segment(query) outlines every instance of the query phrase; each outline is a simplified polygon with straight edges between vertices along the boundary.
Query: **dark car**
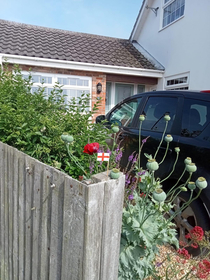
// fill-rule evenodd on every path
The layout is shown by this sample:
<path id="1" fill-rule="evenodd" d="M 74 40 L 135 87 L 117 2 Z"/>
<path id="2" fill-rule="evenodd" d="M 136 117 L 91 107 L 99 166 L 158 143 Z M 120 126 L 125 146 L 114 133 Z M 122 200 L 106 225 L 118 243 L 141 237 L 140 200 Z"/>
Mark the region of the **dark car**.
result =
<path id="1" fill-rule="evenodd" d="M 146 118 L 142 125 L 141 139 L 148 138 L 142 149 L 141 158 L 141 166 L 145 169 L 147 159 L 143 153 L 154 155 L 159 144 L 165 127 L 164 115 L 168 113 L 171 117 L 165 134 L 172 134 L 173 140 L 170 144 L 170 148 L 164 161 L 160 168 L 155 174 L 162 179 L 167 177 L 172 169 L 176 156 L 174 149 L 176 147 L 180 147 L 180 155 L 174 172 L 170 178 L 165 181 L 163 186 L 166 191 L 180 178 L 185 166 L 184 161 L 186 157 L 191 157 L 197 167 L 197 171 L 192 176 L 191 181 L 195 181 L 199 177 L 205 177 L 208 183 L 208 187 L 203 190 L 199 198 L 192 202 L 189 207 L 176 217 L 176 222 L 181 239 L 184 240 L 184 234 L 198 224 L 205 230 L 210 230 L 210 134 L 210 92 L 174 91 L 153 91 L 129 97 L 118 104 L 105 116 L 98 116 L 96 122 L 104 118 L 106 119 L 108 124 L 117 123 L 121 127 L 120 139 L 124 148 L 124 152 L 122 160 L 122 167 L 127 165 L 129 155 L 134 151 L 139 151 L 139 117 L 142 113 Z M 179 197 L 175 200 L 178 208 L 189 198 L 189 193 L 184 192 L 179 194 Z M 162 159 L 165 153 L 166 144 L 164 140 L 156 158 L 158 162 Z M 184 180 L 188 179 L 185 176 Z"/>

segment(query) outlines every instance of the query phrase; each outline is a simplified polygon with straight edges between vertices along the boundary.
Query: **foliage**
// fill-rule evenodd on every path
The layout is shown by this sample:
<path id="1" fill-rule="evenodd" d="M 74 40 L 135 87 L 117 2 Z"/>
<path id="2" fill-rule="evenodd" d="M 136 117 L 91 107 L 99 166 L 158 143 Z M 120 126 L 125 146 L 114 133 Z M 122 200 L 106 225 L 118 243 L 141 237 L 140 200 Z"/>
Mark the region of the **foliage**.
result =
<path id="1" fill-rule="evenodd" d="M 176 237 L 176 231 L 169 226 L 165 228 L 166 220 L 158 208 L 157 203 L 156 205 L 150 200 L 147 201 L 145 206 L 145 196 L 139 196 L 138 191 L 134 191 L 133 203 L 128 203 L 127 207 L 124 208 L 123 213 L 123 222 L 121 242 L 120 262 L 119 275 L 119 279 L 143 279 L 153 271 L 153 261 L 158 251 L 158 246 L 168 242 L 178 247 L 178 241 Z M 146 212 L 142 211 L 146 205 Z"/>
<path id="2" fill-rule="evenodd" d="M 47 97 L 44 86 L 40 87 L 33 93 L 31 91 L 33 85 L 31 75 L 26 79 L 24 79 L 18 66 L 14 67 L 13 71 L 9 71 L 8 67 L 4 66 L 0 71 L 0 140 L 47 164 L 52 165 L 66 172 L 76 179 L 83 172 L 70 162 L 66 149 L 60 137 L 65 132 L 74 136 L 74 143 L 72 152 L 83 166 L 85 170 L 89 171 L 90 161 L 89 155 L 83 153 L 83 149 L 86 144 L 90 142 L 99 142 L 102 146 L 106 147 L 106 141 L 109 131 L 100 124 L 92 123 L 91 119 L 94 113 L 96 113 L 100 105 L 100 99 L 94 104 L 92 110 L 89 109 L 90 105 L 90 95 L 83 95 L 77 99 L 73 98 L 68 104 L 65 104 L 65 98 L 61 87 L 58 83 Z"/>
<path id="3" fill-rule="evenodd" d="M 195 182 L 190 182 L 192 174 L 197 168 L 190 158 L 186 158 L 184 171 L 178 181 L 172 186 L 167 194 L 163 191 L 161 183 L 171 176 L 175 168 L 179 156 L 180 150 L 178 147 L 174 149 L 177 155 L 171 173 L 165 179 L 155 178 L 155 171 L 158 170 L 166 155 L 169 148 L 169 144 L 174 138 L 170 135 L 165 135 L 170 116 L 166 115 L 164 118 L 166 123 L 161 140 L 154 155 L 144 154 L 148 159 L 145 171 L 141 166 L 140 161 L 141 151 L 143 146 L 146 142 L 148 138 L 141 140 L 141 126 L 146 116 L 140 116 L 139 139 L 139 153 L 134 153 L 129 156 L 127 165 L 124 171 L 126 179 L 126 188 L 125 201 L 123 213 L 123 218 L 121 242 L 120 260 L 119 271 L 119 280 L 127 280 L 136 279 L 141 280 L 150 275 L 154 274 L 155 267 L 154 262 L 155 258 L 158 253 L 158 246 L 168 243 L 173 245 L 179 247 L 177 236 L 176 228 L 172 221 L 176 215 L 180 214 L 180 211 L 184 210 L 194 200 L 199 196 L 203 188 L 206 188 L 207 184 L 205 178 L 201 177 Z M 174 208 L 173 201 L 180 192 L 187 191 L 187 185 L 191 194 L 189 200 L 184 203 L 181 208 L 176 211 L 170 211 Z M 160 163 L 155 160 L 163 141 L 166 141 L 167 145 L 166 151 Z M 179 184 L 186 171 L 189 175 L 185 183 Z M 199 189 L 198 194 L 193 197 L 193 193 L 196 187 Z"/>

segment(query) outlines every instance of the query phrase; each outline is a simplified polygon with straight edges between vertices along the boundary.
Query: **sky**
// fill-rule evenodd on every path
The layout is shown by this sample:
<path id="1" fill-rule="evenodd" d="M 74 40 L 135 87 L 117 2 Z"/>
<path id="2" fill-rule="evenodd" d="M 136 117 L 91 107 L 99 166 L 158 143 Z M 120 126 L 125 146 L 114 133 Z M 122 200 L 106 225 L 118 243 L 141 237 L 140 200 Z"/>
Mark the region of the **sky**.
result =
<path id="1" fill-rule="evenodd" d="M 142 3 L 142 0 L 38 0 L 34 1 L 26 0 L 0 0 L 0 19 L 2 19 L 35 25 L 78 32 L 94 34 L 119 38 L 128 39 L 130 35 L 134 25 Z"/>

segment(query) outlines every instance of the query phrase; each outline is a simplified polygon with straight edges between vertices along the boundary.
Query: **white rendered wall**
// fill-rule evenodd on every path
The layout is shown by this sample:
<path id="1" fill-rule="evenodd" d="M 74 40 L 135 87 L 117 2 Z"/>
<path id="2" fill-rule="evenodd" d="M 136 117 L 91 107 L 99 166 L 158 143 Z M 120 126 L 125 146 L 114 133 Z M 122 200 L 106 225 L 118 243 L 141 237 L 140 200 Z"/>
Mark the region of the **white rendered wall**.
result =
<path id="1" fill-rule="evenodd" d="M 165 77 L 171 76 L 183 73 L 189 73 L 189 89 L 194 90 L 210 89 L 210 0 L 185 0 L 185 7 L 184 16 L 168 26 L 162 29 L 163 4 L 163 0 L 150 0 L 145 1 L 154 8 L 159 7 L 157 14 L 157 16 L 150 10 L 144 8 L 145 14 L 140 25 L 141 29 L 138 26 L 131 39 L 136 41 L 140 44 L 165 67 Z M 158 89 L 163 89 L 166 81 L 159 81 L 158 85 Z"/>

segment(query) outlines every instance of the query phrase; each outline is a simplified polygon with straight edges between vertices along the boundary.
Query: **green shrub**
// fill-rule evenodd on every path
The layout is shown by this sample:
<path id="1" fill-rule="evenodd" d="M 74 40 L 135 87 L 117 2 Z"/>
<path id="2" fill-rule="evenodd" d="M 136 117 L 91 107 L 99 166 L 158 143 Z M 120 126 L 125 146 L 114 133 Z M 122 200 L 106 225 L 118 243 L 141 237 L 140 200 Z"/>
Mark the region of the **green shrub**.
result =
<path id="1" fill-rule="evenodd" d="M 89 170 L 90 161 L 89 156 L 83 153 L 83 149 L 86 144 L 90 142 L 99 142 L 101 145 L 106 146 L 106 140 L 108 136 L 108 131 L 100 124 L 92 123 L 91 118 L 97 111 L 100 105 L 98 100 L 91 110 L 89 109 L 90 101 L 90 95 L 83 94 L 79 99 L 72 98 L 69 104 L 65 104 L 62 89 L 60 85 L 56 85 L 48 97 L 46 96 L 44 87 L 39 87 L 36 92 L 31 93 L 31 89 L 33 84 L 31 77 L 24 79 L 18 66 L 14 67 L 12 72 L 6 67 L 0 70 L 0 140 L 47 164 L 52 165 L 65 171 L 70 175 L 75 178 L 82 174 L 80 170 L 70 162 L 66 149 L 60 137 L 65 132 L 73 135 L 74 139 L 73 151 L 74 155 L 82 164 L 85 170 Z"/>

